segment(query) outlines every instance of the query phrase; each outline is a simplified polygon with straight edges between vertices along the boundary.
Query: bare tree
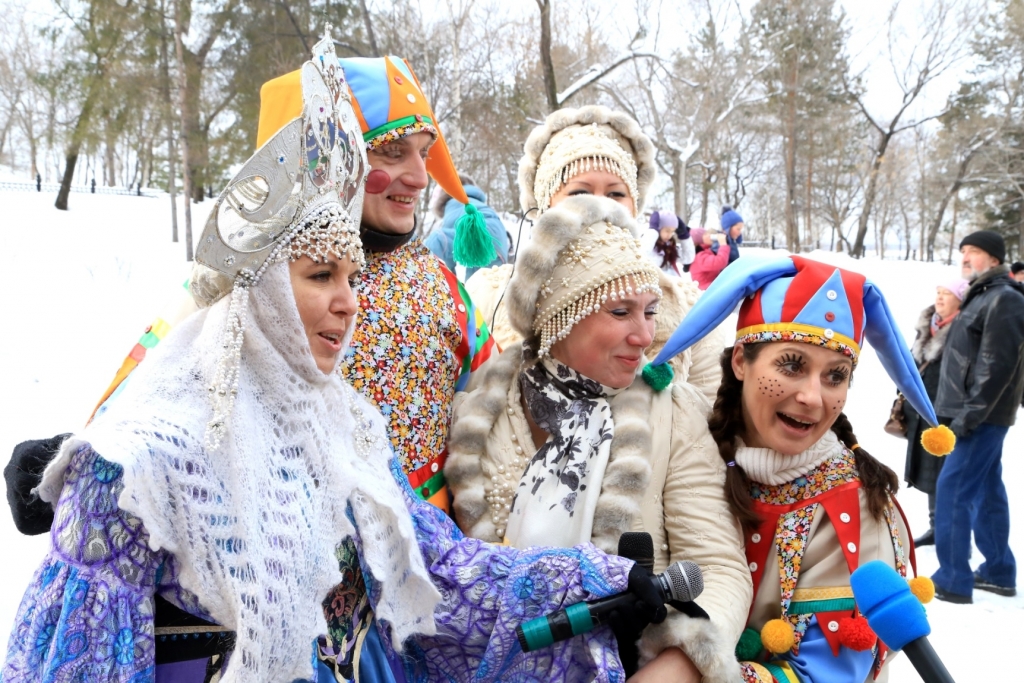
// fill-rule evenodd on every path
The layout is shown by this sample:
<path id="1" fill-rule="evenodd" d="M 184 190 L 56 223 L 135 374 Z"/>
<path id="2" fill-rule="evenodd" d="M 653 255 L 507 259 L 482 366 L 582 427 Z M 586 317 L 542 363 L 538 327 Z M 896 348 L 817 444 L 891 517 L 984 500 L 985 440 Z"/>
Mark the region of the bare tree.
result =
<path id="1" fill-rule="evenodd" d="M 969 36 L 967 29 L 970 17 L 967 5 L 961 0 L 937 0 L 929 5 L 920 25 L 925 35 L 920 44 L 924 49 L 919 52 L 917 44 L 902 61 L 897 48 L 906 44 L 897 27 L 899 0 L 895 0 L 888 16 L 888 56 L 896 83 L 902 93 L 902 98 L 895 112 L 885 119 L 870 113 L 858 88 L 856 79 L 845 79 L 847 91 L 854 99 L 866 120 L 876 132 L 876 139 L 855 238 L 851 253 L 856 257 L 863 256 L 865 237 L 876 197 L 878 177 L 890 143 L 897 134 L 943 115 L 945 108 L 904 121 L 904 117 L 927 86 L 966 56 Z"/>
<path id="2" fill-rule="evenodd" d="M 651 136 L 658 151 L 658 165 L 672 181 L 674 212 L 685 220 L 690 220 L 687 192 L 687 170 L 696 164 L 706 170 L 714 166 L 698 159 L 698 155 L 721 130 L 736 112 L 763 99 L 754 85 L 763 68 L 756 63 L 747 43 L 741 40 L 737 49 L 729 49 L 719 38 L 724 32 L 743 31 L 742 21 L 728 4 L 702 0 L 699 4 L 703 24 L 685 50 L 676 50 L 671 60 L 659 58 L 633 61 L 631 82 L 610 84 L 601 90 L 638 121 Z M 706 183 L 702 199 L 702 224 L 707 202 L 707 187 Z"/>

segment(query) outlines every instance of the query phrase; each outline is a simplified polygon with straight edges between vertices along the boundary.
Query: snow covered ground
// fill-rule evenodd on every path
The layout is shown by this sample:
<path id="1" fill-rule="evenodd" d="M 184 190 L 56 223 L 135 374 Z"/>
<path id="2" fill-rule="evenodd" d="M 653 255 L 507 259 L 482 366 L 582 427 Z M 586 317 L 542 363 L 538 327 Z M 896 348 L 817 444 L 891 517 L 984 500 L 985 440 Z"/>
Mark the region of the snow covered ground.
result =
<path id="1" fill-rule="evenodd" d="M 14 445 L 25 439 L 46 437 L 81 427 L 128 351 L 167 303 L 178 297 L 188 272 L 183 243 L 172 244 L 168 199 L 72 194 L 68 213 L 53 209 L 53 195 L 30 192 L 1 192 L 3 248 L 0 252 L 0 314 L 4 332 L 0 336 L 0 375 L 4 380 L 3 417 L 0 421 L 0 461 L 5 462 Z M 930 640 L 958 682 L 1015 680 L 1019 654 L 1013 650 L 1014 635 L 1024 621 L 1024 597 L 1008 599 L 977 591 L 972 607 L 933 602 L 927 607 L 933 630 Z M 920 310 L 932 301 L 935 286 L 957 274 L 956 269 L 936 264 L 871 260 L 853 261 L 842 255 L 817 252 L 811 256 L 864 273 L 883 288 L 908 340 Z M 847 411 L 863 445 L 902 475 L 906 443 L 882 432 L 894 394 L 893 386 L 869 346 L 856 372 Z M 3 550 L 0 602 L 0 643 L 5 642 L 23 591 L 46 548 L 46 537 L 21 537 L 0 502 L 0 546 Z M 1022 426 L 1011 428 L 1004 459 L 1004 479 L 1012 486 L 1024 481 L 1024 460 L 1021 456 Z M 913 489 L 900 497 L 914 529 L 927 526 L 926 497 Z M 1024 504 L 1012 500 L 1012 545 L 1024 558 Z M 905 656 L 892 663 L 890 681 L 919 681 Z M 919 568 L 928 575 L 938 566 L 932 547 L 918 551 Z M 212 201 L 192 208 L 198 236 Z M 747 249 L 744 257 L 761 257 L 767 252 Z"/>

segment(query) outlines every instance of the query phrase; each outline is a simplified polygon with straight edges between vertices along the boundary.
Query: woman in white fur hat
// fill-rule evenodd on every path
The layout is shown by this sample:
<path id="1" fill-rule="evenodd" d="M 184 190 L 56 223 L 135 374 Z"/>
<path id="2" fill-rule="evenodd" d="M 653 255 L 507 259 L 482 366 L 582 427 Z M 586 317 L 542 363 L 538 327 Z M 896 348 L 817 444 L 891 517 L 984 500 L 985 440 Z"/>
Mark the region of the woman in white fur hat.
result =
<path id="1" fill-rule="evenodd" d="M 623 113 L 596 104 L 575 109 L 567 108 L 551 113 L 542 125 L 535 128 L 527 139 L 519 166 L 520 203 L 522 211 L 534 219 L 569 197 L 580 195 L 603 196 L 623 205 L 634 219 L 639 215 L 656 174 L 654 145 L 635 120 Z M 479 270 L 466 284 L 474 303 L 491 326 L 491 332 L 500 347 L 505 348 L 523 339 L 510 322 L 502 296 L 513 271 L 513 264 Z M 723 336 L 712 334 L 684 354 L 673 359 L 676 381 L 688 381 L 699 389 L 710 401 L 714 401 L 721 378 L 718 358 L 726 343 Z M 662 296 L 652 349 L 658 351 L 700 295 L 700 290 L 687 273 L 679 277 L 662 276 L 659 280 Z"/>
<path id="2" fill-rule="evenodd" d="M 739 525 L 731 514 L 724 493 L 725 469 L 706 424 L 710 404 L 695 387 L 642 373 L 662 295 L 659 270 L 641 253 L 637 227 L 626 208 L 606 198 L 569 197 L 542 214 L 534 226 L 532 241 L 522 250 L 505 298 L 510 326 L 524 339 L 485 363 L 470 392 L 457 396 L 445 473 L 453 496 L 458 525 L 470 536 L 519 548 L 541 545 L 569 546 L 586 541 L 614 553 L 621 533 L 646 530 L 653 538 L 657 573 L 671 562 L 688 559 L 702 566 L 705 588 L 696 602 L 710 615 L 710 621 L 673 612 L 663 624 L 646 628 L 640 641 L 638 681 L 737 681 L 734 647 L 743 627 L 752 592 Z"/>

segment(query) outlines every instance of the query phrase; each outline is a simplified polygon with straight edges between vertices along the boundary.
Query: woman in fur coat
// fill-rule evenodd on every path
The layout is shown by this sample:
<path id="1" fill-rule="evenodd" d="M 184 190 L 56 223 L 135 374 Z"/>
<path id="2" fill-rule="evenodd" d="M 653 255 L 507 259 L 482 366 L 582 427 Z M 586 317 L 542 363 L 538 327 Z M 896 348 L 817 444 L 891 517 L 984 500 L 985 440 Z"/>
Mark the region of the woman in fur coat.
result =
<path id="1" fill-rule="evenodd" d="M 622 205 L 635 220 L 643 209 L 647 194 L 656 176 L 655 151 L 654 145 L 635 120 L 624 113 L 593 104 L 576 109 L 568 108 L 554 112 L 528 136 L 519 166 L 520 206 L 526 217 L 534 220 L 569 197 L 583 195 L 606 197 Z M 499 347 L 506 348 L 523 339 L 510 323 L 503 295 L 513 271 L 513 264 L 479 270 L 465 285 L 474 303 L 484 316 Z M 717 359 L 726 342 L 720 334 L 713 334 L 672 360 L 676 381 L 689 381 L 710 400 L 714 399 L 722 375 Z M 674 277 L 663 273 L 659 280 L 662 296 L 651 352 L 657 352 L 700 296 L 700 289 L 687 272 Z M 683 253 L 683 263 L 689 262 L 693 256 Z"/>
<path id="2" fill-rule="evenodd" d="M 937 287 L 935 304 L 923 310 L 916 326 L 917 335 L 911 351 L 923 379 L 929 398 L 934 401 L 938 388 L 943 349 L 950 324 L 959 312 L 960 304 L 969 284 L 967 280 L 958 278 Z M 904 412 L 906 419 L 908 440 L 904 478 L 908 485 L 928 494 L 929 529 L 914 541 L 916 546 L 934 545 L 935 485 L 945 459 L 938 458 L 925 451 L 920 442 L 921 433 L 928 427 L 909 403 L 904 402 Z"/>
<path id="3" fill-rule="evenodd" d="M 605 197 L 569 197 L 542 215 L 533 227 L 533 241 L 522 250 L 506 295 L 509 322 L 524 340 L 487 361 L 468 392 L 457 395 L 445 472 L 459 526 L 469 536 L 522 549 L 542 544 L 566 547 L 587 542 L 614 553 L 622 532 L 645 531 L 653 537 L 656 573 L 677 560 L 692 560 L 702 567 L 705 589 L 696 601 L 710 616 L 710 620 L 672 612 L 664 623 L 646 628 L 640 641 L 638 681 L 686 681 L 714 683 L 738 680 L 734 647 L 743 626 L 752 591 L 739 529 L 724 496 L 725 465 L 718 457 L 705 420 L 711 405 L 692 385 L 642 375 L 661 297 L 660 272 L 642 253 L 635 224 L 625 208 Z M 631 647 L 633 642 L 620 637 L 620 646 Z"/>

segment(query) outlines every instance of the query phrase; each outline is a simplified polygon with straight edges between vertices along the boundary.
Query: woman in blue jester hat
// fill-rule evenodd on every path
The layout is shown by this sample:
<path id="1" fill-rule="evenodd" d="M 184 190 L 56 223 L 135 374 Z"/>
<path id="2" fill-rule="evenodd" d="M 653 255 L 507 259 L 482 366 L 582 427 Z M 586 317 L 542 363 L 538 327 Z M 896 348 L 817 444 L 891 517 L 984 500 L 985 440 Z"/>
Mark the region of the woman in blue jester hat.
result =
<path id="1" fill-rule="evenodd" d="M 45 473 L 38 494 L 56 506 L 50 549 L 25 594 L 11 633 L 2 675 L 3 681 L 242 682 L 320 681 L 356 677 L 364 681 L 540 680 L 617 681 L 624 675 L 607 628 L 525 656 L 514 633 L 519 623 L 574 603 L 650 586 L 644 570 L 585 544 L 569 550 L 536 549 L 524 552 L 465 539 L 445 515 L 413 493 L 390 446 L 385 419 L 335 372 L 354 330 L 357 305 L 352 287 L 364 260 L 358 225 L 367 165 L 360 132 L 330 38 L 323 39 L 301 71 L 303 109 L 259 148 L 218 198 L 199 245 L 197 259 L 231 285 L 216 302 L 177 325 L 91 425 L 67 440 Z M 664 608 L 639 597 L 635 615 L 642 623 Z M 368 642 L 378 643 L 370 658 L 358 659 Z"/>
<path id="2" fill-rule="evenodd" d="M 716 327 L 741 303 L 735 346 L 722 354 L 723 381 L 708 424 L 728 469 L 727 490 L 733 512 L 743 522 L 746 554 L 756 593 L 737 652 L 745 682 L 752 683 L 795 682 L 861 683 L 886 676 L 885 649 L 859 612 L 850 587 L 850 574 L 866 561 L 883 560 L 906 577 L 908 564 L 915 566 L 912 540 L 894 495 L 899 483 L 896 474 L 876 460 L 859 443 L 843 410 L 864 339 L 870 342 L 891 378 L 927 422 L 938 424 L 915 364 L 880 291 L 862 275 L 799 256 L 766 260 L 741 259 L 727 268 L 703 295 L 654 361 L 660 364 Z M 931 453 L 942 454 L 951 451 L 952 433 L 943 427 L 926 431 L 922 441 Z M 913 578 L 910 588 L 926 602 L 934 592 L 928 578 Z"/>

